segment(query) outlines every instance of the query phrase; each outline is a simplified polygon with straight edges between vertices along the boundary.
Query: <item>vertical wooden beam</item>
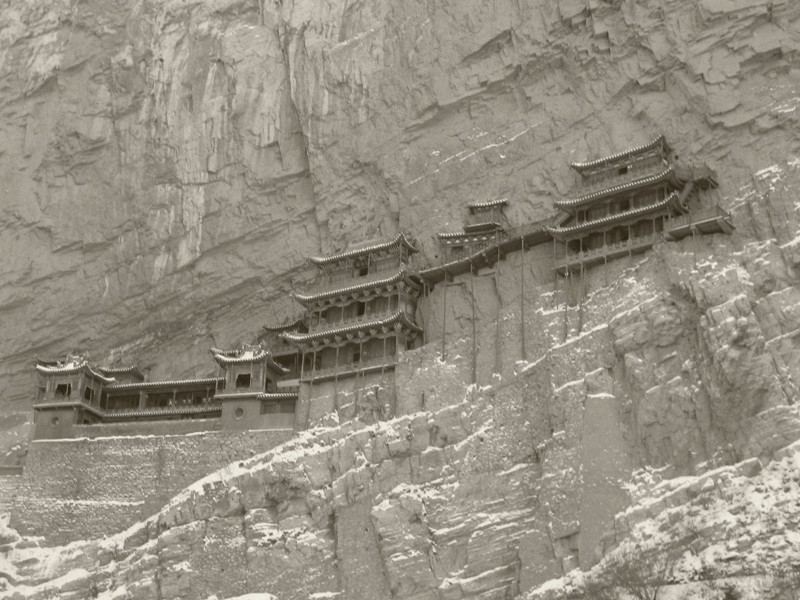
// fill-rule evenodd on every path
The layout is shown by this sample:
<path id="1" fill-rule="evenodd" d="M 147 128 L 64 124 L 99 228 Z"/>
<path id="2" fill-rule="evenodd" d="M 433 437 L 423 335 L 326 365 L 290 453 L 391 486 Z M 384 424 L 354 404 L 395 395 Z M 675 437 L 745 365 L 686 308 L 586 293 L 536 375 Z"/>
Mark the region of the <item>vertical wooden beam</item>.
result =
<path id="1" fill-rule="evenodd" d="M 441 359 L 444 363 L 446 356 L 446 326 L 447 304 L 447 292 L 448 282 L 447 280 L 448 276 L 446 268 L 444 268 L 443 295 L 443 309 L 442 332 L 442 346 Z"/>
<path id="2" fill-rule="evenodd" d="M 475 304 L 474 281 L 473 263 L 470 259 L 470 281 L 471 303 L 472 317 L 471 321 L 472 339 L 472 382 L 474 385 L 477 381 L 477 355 L 476 332 L 476 311 Z"/>
<path id="3" fill-rule="evenodd" d="M 521 268 L 520 301 L 520 314 L 521 356 L 522 360 L 527 360 L 525 332 L 525 296 L 524 291 L 525 269 L 525 241 L 524 234 L 521 238 Z"/>

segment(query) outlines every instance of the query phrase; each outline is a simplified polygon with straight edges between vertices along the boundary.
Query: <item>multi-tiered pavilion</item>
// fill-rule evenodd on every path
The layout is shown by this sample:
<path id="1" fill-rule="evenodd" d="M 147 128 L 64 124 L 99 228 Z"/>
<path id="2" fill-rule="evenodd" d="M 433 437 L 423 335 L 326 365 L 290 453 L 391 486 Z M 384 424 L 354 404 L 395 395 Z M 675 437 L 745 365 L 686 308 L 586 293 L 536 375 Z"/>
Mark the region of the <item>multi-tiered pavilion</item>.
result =
<path id="1" fill-rule="evenodd" d="M 674 156 L 664 137 L 660 135 L 650 143 L 616 154 L 588 162 L 571 163 L 571 167 L 581 175 L 581 193 L 575 198 L 555 201 L 555 206 L 569 214 L 561 225 L 548 228 L 555 241 L 555 269 L 564 275 L 615 258 L 645 251 L 662 239 L 675 239 L 699 231 L 703 233 L 731 232 L 730 217 L 719 208 L 696 210 L 690 204 L 693 191 L 717 186 L 713 173 L 708 169 L 684 169 L 674 164 Z"/>
<path id="2" fill-rule="evenodd" d="M 482 248 L 497 244 L 504 236 L 509 223 L 503 211 L 507 204 L 507 199 L 501 198 L 489 201 L 469 203 L 467 207 L 469 212 L 465 221 L 461 232 L 446 232 L 438 233 L 437 236 L 446 249 L 446 257 L 448 261 L 453 261 L 473 254 Z"/>
<path id="3" fill-rule="evenodd" d="M 316 281 L 310 289 L 293 294 L 306 311 L 303 321 L 307 326 L 307 331 L 284 331 L 280 336 L 296 347 L 301 355 L 300 382 L 311 386 L 305 391 L 309 396 L 332 395 L 332 409 L 340 408 L 338 382 L 356 381 L 358 388 L 373 385 L 365 378 L 371 374 L 381 375 L 394 369 L 400 352 L 412 346 L 422 330 L 415 318 L 417 300 L 422 289 L 421 281 L 412 268 L 411 257 L 418 250 L 405 234 L 401 233 L 391 241 L 373 244 L 329 256 L 311 258 L 310 262 L 318 269 Z"/>

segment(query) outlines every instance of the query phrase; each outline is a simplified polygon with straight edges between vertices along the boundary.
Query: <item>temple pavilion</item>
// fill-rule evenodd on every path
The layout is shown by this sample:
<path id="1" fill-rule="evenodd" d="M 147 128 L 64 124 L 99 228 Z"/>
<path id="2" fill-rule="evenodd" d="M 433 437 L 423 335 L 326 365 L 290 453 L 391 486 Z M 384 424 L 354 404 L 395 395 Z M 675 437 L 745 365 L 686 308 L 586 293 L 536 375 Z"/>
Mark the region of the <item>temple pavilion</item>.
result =
<path id="1" fill-rule="evenodd" d="M 216 395 L 215 399 L 221 402 L 222 415 L 222 425 L 224 429 L 262 429 L 293 428 L 297 390 L 279 390 L 279 381 L 289 373 L 289 369 L 276 362 L 269 351 L 261 345 L 254 346 L 244 345 L 240 348 L 231 350 L 210 349 L 215 361 L 224 370 L 225 390 Z"/>
<path id="2" fill-rule="evenodd" d="M 312 383 L 371 372 L 381 372 L 395 367 L 398 351 L 411 347 L 421 330 L 415 319 L 416 303 L 422 289 L 420 279 L 412 270 L 411 257 L 417 250 L 413 243 L 402 233 L 392 240 L 328 256 L 311 258 L 310 262 L 317 268 L 316 281 L 310 289 L 293 295 L 305 309 L 304 325 L 308 331 L 285 331 L 280 334 L 283 339 L 296 347 L 301 355 L 300 381 Z"/>
<path id="3" fill-rule="evenodd" d="M 555 206 L 568 214 L 560 225 L 548 228 L 554 239 L 556 271 L 565 275 L 572 271 L 581 271 L 588 266 L 622 256 L 646 251 L 658 241 L 699 233 L 731 232 L 732 228 L 729 215 L 717 207 L 701 210 L 691 205 L 695 190 L 717 187 L 714 175 L 708 168 L 688 169 L 677 166 L 674 161 L 675 157 L 663 136 L 659 136 L 649 143 L 620 153 L 587 162 L 572 163 L 571 167 L 581 176 L 581 191 L 575 198 L 555 201 Z"/>
<path id="4" fill-rule="evenodd" d="M 147 381 L 136 366 L 106 367 L 91 365 L 85 355 L 71 353 L 63 360 L 40 360 L 36 362 L 37 388 L 34 404 L 34 439 L 50 439 L 74 437 L 82 426 L 97 426 L 154 421 L 204 419 L 210 429 L 293 429 L 298 381 L 283 385 L 293 372 L 275 360 L 267 349 L 260 345 L 246 345 L 234 350 L 210 349 L 221 372 L 217 377 Z"/>
<path id="5" fill-rule="evenodd" d="M 224 385 L 224 379 L 215 377 L 164 381 L 146 381 L 137 367 L 102 367 L 90 365 L 86 357 L 80 354 L 70 354 L 63 360 L 37 361 L 35 368 L 37 375 L 37 391 L 34 403 L 34 439 L 72 437 L 74 426 L 139 421 L 208 418 L 218 418 L 221 413 L 221 406 L 215 395 Z"/>
<path id="6" fill-rule="evenodd" d="M 504 235 L 508 227 L 508 221 L 503 211 L 507 204 L 507 199 L 503 198 L 489 201 L 469 203 L 467 207 L 469 211 L 464 223 L 462 231 L 437 233 L 437 236 L 446 249 L 446 258 L 451 261 L 470 255 L 484 247 L 497 244 Z"/>

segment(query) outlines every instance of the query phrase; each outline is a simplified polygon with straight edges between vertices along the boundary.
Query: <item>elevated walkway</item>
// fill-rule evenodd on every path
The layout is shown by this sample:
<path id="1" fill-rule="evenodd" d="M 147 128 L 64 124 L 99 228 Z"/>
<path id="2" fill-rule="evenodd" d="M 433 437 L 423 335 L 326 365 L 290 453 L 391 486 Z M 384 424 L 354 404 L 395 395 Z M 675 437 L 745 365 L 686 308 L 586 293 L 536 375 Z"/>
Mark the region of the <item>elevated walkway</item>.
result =
<path id="1" fill-rule="evenodd" d="M 706 234 L 721 233 L 730 234 L 734 229 L 730 214 L 718 206 L 670 218 L 665 222 L 665 238 L 669 240 L 678 240 L 693 234 Z"/>
<path id="2" fill-rule="evenodd" d="M 453 276 L 469 272 L 474 269 L 492 266 L 508 253 L 548 242 L 552 239 L 547 227 L 554 225 L 554 220 L 549 220 L 531 223 L 502 232 L 497 232 L 494 239 L 488 240 L 477 248 L 472 248 L 449 258 L 446 262 L 423 269 L 419 273 L 420 277 L 430 284 L 435 284 L 444 280 L 448 276 Z"/>

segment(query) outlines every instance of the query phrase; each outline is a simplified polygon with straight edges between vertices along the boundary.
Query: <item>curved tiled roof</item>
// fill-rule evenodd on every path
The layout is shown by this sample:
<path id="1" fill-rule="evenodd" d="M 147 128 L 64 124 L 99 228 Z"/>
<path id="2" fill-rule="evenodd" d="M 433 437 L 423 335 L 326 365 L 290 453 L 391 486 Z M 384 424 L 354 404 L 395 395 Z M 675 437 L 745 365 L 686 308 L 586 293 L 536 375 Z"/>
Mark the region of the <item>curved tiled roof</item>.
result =
<path id="1" fill-rule="evenodd" d="M 145 377 L 136 365 L 131 365 L 124 367 L 112 367 L 98 366 L 97 370 L 104 375 L 108 376 L 123 375 L 127 375 L 129 374 L 140 379 Z"/>
<path id="2" fill-rule="evenodd" d="M 505 198 L 502 198 L 493 200 L 480 202 L 472 202 L 467 205 L 470 210 L 479 209 L 490 208 L 495 206 L 499 206 L 506 205 L 509 201 Z"/>
<path id="3" fill-rule="evenodd" d="M 228 365 L 258 362 L 266 360 L 267 364 L 277 371 L 284 374 L 289 371 L 274 361 L 270 352 L 260 346 L 253 347 L 244 347 L 240 349 L 228 350 L 223 350 L 211 347 L 210 351 L 213 355 L 216 362 L 225 368 Z"/>
<path id="4" fill-rule="evenodd" d="M 494 239 L 494 230 L 489 233 L 472 233 L 464 231 L 465 232 L 449 232 L 436 234 L 442 240 L 455 240 L 462 239 L 465 241 L 482 241 Z"/>
<path id="5" fill-rule="evenodd" d="M 399 322 L 417 332 L 421 332 L 422 328 L 408 318 L 404 311 L 399 311 L 394 314 L 384 319 L 357 323 L 349 326 L 326 330 L 309 334 L 297 334 L 285 333 L 281 336 L 289 341 L 296 342 L 306 342 L 360 331 L 389 326 Z"/>
<path id="6" fill-rule="evenodd" d="M 224 378 L 218 377 L 211 378 L 201 378 L 182 380 L 151 381 L 147 382 L 137 382 L 107 385 L 103 391 L 119 391 L 128 390 L 149 389 L 159 387 L 175 387 L 186 386 L 215 385 L 218 383 L 224 382 Z"/>
<path id="7" fill-rule="evenodd" d="M 355 249 L 324 257 L 312 257 L 308 260 L 317 265 L 324 265 L 378 251 L 395 247 L 400 245 L 404 245 L 412 252 L 417 252 L 416 248 L 402 231 L 397 237 L 390 241 L 371 245 Z"/>
<path id="8" fill-rule="evenodd" d="M 656 147 L 662 143 L 666 145 L 666 141 L 664 135 L 660 135 L 648 143 L 627 150 L 619 153 L 597 159 L 592 161 L 571 163 L 570 167 L 582 174 L 586 170 L 607 164 L 651 149 Z"/>
<path id="9" fill-rule="evenodd" d="M 213 406 L 205 405 L 199 406 L 171 407 L 142 409 L 119 411 L 101 411 L 103 417 L 111 419 L 115 418 L 138 417 L 145 417 L 152 416 L 156 417 L 186 415 L 187 414 L 193 414 L 216 413 L 221 412 L 221 405 L 215 405 Z"/>
<path id="10" fill-rule="evenodd" d="M 675 175 L 674 167 L 671 166 L 656 174 L 647 176 L 637 179 L 615 186 L 596 191 L 592 193 L 573 199 L 554 201 L 554 205 L 561 208 L 569 208 L 579 206 L 609 196 L 623 192 L 658 183 Z"/>
<path id="11" fill-rule="evenodd" d="M 331 289 L 323 292 L 308 294 L 294 292 L 293 295 L 299 302 L 308 302 L 321 300 L 364 290 L 374 287 L 378 287 L 391 284 L 404 279 L 411 275 L 410 271 L 403 267 L 396 272 L 395 274 L 383 279 L 373 280 L 366 281 L 360 284 L 353 285 L 342 288 Z"/>
<path id="12" fill-rule="evenodd" d="M 673 192 L 663 200 L 656 203 L 619 213 L 567 227 L 552 227 L 548 228 L 551 234 L 557 237 L 569 234 L 580 233 L 594 228 L 599 226 L 612 224 L 629 218 L 648 214 L 666 207 L 679 201 L 679 196 L 677 192 Z"/>
<path id="13" fill-rule="evenodd" d="M 255 398 L 262 400 L 269 400 L 292 399 L 298 399 L 298 393 L 284 392 L 267 392 L 265 393 L 261 393 Z"/>
<path id="14" fill-rule="evenodd" d="M 95 370 L 90 366 L 86 357 L 78 355 L 70 356 L 65 360 L 45 361 L 37 359 L 37 363 L 35 366 L 36 371 L 45 375 L 63 375 L 77 373 L 85 369 L 94 377 L 106 383 L 112 383 L 116 381 L 114 378 L 110 378 Z"/>
<path id="15" fill-rule="evenodd" d="M 272 326 L 268 325 L 262 326 L 262 330 L 272 332 L 293 331 L 307 326 L 304 318 L 300 317 L 291 322 L 280 325 Z"/>

